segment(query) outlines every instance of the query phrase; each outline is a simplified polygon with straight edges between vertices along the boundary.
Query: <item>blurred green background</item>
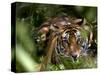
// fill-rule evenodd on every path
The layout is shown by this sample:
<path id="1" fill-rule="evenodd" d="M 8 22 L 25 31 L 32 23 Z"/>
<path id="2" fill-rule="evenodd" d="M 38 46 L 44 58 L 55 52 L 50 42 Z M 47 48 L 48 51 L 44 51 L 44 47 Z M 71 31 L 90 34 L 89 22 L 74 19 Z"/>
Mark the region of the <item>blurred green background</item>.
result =
<path id="1" fill-rule="evenodd" d="M 41 52 L 41 45 L 40 47 L 35 43 L 34 36 L 32 30 L 38 27 L 44 22 L 50 18 L 60 15 L 63 15 L 74 16 L 78 18 L 86 18 L 88 22 L 92 24 L 92 31 L 93 31 L 95 36 L 94 38 L 95 50 L 97 47 L 97 7 L 87 6 L 81 6 L 63 5 L 57 5 L 33 3 L 28 3 L 18 2 L 14 5 L 16 5 L 16 24 L 14 24 L 12 25 L 12 55 L 11 62 L 12 60 L 12 65 L 15 65 L 16 63 L 16 72 L 24 72 L 39 71 L 40 63 L 41 63 L 43 48 Z M 71 62 L 71 60 L 69 59 L 62 58 L 63 65 L 61 64 L 56 66 L 52 64 L 48 65 L 48 70 L 59 70 L 74 69 L 91 68 L 96 68 L 97 66 L 97 59 L 96 55 L 94 56 L 88 55 L 91 57 L 83 57 L 79 58 L 79 62 L 75 63 Z M 13 38 L 15 38 L 14 35 L 16 35 L 16 41 L 17 42 L 13 42 L 14 40 Z M 16 29 L 15 30 L 15 26 L 14 25 L 16 25 Z"/>

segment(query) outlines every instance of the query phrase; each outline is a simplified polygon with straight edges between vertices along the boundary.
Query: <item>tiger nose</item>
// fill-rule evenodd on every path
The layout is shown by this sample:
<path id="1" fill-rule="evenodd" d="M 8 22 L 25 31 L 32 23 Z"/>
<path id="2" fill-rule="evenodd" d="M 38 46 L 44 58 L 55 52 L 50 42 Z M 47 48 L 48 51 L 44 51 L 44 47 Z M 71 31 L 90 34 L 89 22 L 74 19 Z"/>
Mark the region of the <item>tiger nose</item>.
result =
<path id="1" fill-rule="evenodd" d="M 74 60 L 75 61 L 76 61 L 79 55 L 76 53 L 72 53 L 71 55 Z"/>
<path id="2" fill-rule="evenodd" d="M 72 55 L 72 56 L 75 60 L 77 57 L 77 55 Z"/>

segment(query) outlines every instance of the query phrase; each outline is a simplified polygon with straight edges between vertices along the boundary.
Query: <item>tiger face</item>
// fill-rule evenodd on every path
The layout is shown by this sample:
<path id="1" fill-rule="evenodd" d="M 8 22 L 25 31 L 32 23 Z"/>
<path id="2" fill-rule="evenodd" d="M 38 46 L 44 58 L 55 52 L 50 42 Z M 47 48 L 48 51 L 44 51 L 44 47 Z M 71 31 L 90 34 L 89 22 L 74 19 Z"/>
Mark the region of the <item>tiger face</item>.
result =
<path id="1" fill-rule="evenodd" d="M 60 46 L 62 44 L 63 48 L 63 50 L 66 50 L 64 51 L 63 52 L 63 55 L 72 57 L 75 61 L 80 55 L 81 51 L 81 43 L 78 43 L 82 40 L 80 39 L 81 37 L 80 32 L 77 30 L 69 30 L 71 31 L 64 32 L 62 36 L 61 37 L 61 41 L 62 43 L 60 44 L 58 45 Z M 60 48 L 59 52 L 61 50 Z"/>

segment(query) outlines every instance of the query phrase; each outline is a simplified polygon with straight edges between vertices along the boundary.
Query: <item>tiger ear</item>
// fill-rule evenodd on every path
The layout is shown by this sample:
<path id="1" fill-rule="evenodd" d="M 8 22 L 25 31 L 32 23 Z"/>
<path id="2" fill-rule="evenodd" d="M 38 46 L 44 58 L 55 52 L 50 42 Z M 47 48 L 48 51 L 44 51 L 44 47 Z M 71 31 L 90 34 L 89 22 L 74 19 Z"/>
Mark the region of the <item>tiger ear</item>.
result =
<path id="1" fill-rule="evenodd" d="M 74 24 L 75 23 L 79 25 L 85 25 L 86 23 L 86 19 L 84 18 L 82 19 L 78 19 L 74 20 Z"/>

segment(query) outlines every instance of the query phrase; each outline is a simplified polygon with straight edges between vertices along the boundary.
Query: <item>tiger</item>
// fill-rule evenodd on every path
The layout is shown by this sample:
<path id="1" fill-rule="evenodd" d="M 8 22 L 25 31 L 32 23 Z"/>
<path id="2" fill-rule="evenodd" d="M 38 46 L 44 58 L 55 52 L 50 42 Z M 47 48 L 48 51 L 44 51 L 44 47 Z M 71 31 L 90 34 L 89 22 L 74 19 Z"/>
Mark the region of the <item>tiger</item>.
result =
<path id="1" fill-rule="evenodd" d="M 40 34 L 40 36 L 37 40 L 37 42 L 40 42 L 41 41 L 45 43 L 46 47 L 45 50 L 46 48 L 46 55 L 45 55 L 42 63 L 41 64 L 40 71 L 41 71 L 45 70 L 48 63 L 50 62 L 54 64 L 58 64 L 60 59 L 56 57 L 62 56 L 65 57 L 71 57 L 73 61 L 75 61 L 79 58 L 82 53 L 87 51 L 89 47 L 90 47 L 93 40 L 93 37 L 92 28 L 89 23 L 87 23 L 86 19 L 82 18 L 81 19 L 79 18 L 75 18 L 68 16 L 58 16 L 53 18 L 52 18 L 42 24 L 37 30 L 38 32 L 36 33 Z"/>

